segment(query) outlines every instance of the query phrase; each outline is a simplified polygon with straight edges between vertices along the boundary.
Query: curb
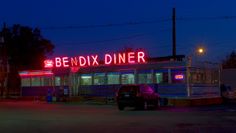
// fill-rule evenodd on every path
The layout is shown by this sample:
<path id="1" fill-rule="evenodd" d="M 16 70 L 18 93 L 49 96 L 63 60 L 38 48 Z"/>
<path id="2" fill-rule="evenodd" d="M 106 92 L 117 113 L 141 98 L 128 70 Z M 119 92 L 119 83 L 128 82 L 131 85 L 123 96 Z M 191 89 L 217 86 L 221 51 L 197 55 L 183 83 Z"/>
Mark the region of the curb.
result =
<path id="1" fill-rule="evenodd" d="M 193 99 L 168 99 L 168 105 L 171 106 L 198 106 L 207 105 L 222 104 L 223 102 L 222 98 L 221 97 L 218 97 L 214 98 L 209 98 Z"/>

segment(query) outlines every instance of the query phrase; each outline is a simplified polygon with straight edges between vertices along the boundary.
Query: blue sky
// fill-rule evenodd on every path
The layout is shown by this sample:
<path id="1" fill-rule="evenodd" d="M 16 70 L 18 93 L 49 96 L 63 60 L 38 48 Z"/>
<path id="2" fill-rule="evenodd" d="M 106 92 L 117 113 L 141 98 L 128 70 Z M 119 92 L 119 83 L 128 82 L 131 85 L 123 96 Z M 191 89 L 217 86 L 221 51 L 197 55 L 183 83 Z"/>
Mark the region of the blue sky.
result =
<path id="1" fill-rule="evenodd" d="M 9 0 L 1 2 L 0 15 L 0 23 L 6 22 L 8 26 L 15 24 L 19 24 L 32 27 L 37 27 L 41 28 L 43 36 L 53 42 L 56 47 L 54 56 L 62 55 L 75 56 L 75 55 L 102 54 L 109 52 L 116 52 L 126 47 L 139 48 L 145 48 L 150 56 L 166 56 L 171 54 L 172 38 L 171 28 L 172 28 L 171 21 L 145 24 L 120 26 L 84 28 L 62 28 L 70 26 L 78 26 L 116 24 L 134 22 L 153 21 L 171 18 L 172 12 L 172 8 L 175 7 L 177 18 L 196 18 L 192 20 L 177 20 L 177 54 L 184 54 L 189 55 L 194 53 L 194 49 L 199 45 L 203 45 L 207 50 L 205 55 L 199 58 L 206 60 L 218 61 L 224 58 L 226 54 L 236 49 L 236 37 L 236 18 L 224 19 L 219 18 L 222 16 L 236 16 L 236 1 L 232 0 L 145 0 L 60 0 L 42 0 L 38 1 L 20 0 Z M 63 27 L 58 29 L 47 29 L 51 27 Z M 211 18 L 215 17 L 218 19 L 198 19 L 201 18 Z"/>

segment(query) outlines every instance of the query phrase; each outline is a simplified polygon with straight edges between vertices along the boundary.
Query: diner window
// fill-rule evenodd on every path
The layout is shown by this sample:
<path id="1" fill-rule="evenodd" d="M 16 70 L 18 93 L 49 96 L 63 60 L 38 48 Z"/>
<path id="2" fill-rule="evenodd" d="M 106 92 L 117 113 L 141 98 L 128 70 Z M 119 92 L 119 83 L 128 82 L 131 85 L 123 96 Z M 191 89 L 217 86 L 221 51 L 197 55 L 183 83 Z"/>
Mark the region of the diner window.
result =
<path id="1" fill-rule="evenodd" d="M 134 84 L 135 83 L 134 78 L 134 74 L 132 73 L 128 73 L 126 74 L 122 74 L 121 77 L 122 84 Z"/>
<path id="2" fill-rule="evenodd" d="M 55 77 L 55 86 L 60 86 L 61 84 L 61 78 L 59 77 Z"/>
<path id="3" fill-rule="evenodd" d="M 26 87 L 26 86 L 30 86 L 30 78 L 22 78 L 21 81 L 21 86 Z"/>
<path id="4" fill-rule="evenodd" d="M 210 81 L 208 81 L 209 77 L 208 78 L 206 81 L 205 74 L 201 72 L 191 72 L 190 76 L 191 74 L 191 78 L 189 79 L 191 79 L 191 83 L 200 83 L 200 84 L 208 82 Z"/>
<path id="5" fill-rule="evenodd" d="M 31 80 L 31 86 L 40 86 L 40 77 L 32 77 Z"/>
<path id="6" fill-rule="evenodd" d="M 80 81 L 81 85 L 92 85 L 92 75 L 90 74 L 82 74 L 81 76 L 81 80 Z"/>
<path id="7" fill-rule="evenodd" d="M 157 72 L 159 73 L 155 73 L 156 81 L 156 83 L 160 84 L 161 83 L 168 83 L 168 72 Z"/>
<path id="8" fill-rule="evenodd" d="M 138 80 L 139 84 L 145 84 L 152 83 L 152 74 L 150 73 L 139 73 L 138 76 Z"/>
<path id="9" fill-rule="evenodd" d="M 112 73 L 108 73 L 107 76 L 107 84 L 120 84 L 119 73 L 117 72 L 110 72 Z"/>
<path id="10" fill-rule="evenodd" d="M 52 81 L 51 77 L 43 77 L 42 76 L 41 81 L 42 86 L 52 86 Z"/>
<path id="11" fill-rule="evenodd" d="M 105 73 L 95 73 L 94 76 L 94 85 L 104 85 L 105 83 Z"/>

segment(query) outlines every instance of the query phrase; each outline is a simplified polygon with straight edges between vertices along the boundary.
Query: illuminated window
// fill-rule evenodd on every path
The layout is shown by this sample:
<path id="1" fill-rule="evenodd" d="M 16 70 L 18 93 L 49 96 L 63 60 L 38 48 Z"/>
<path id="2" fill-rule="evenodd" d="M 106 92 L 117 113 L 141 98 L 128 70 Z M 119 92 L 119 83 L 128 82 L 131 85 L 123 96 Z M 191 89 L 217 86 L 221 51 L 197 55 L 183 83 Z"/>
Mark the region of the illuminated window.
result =
<path id="1" fill-rule="evenodd" d="M 61 80 L 61 78 L 59 77 L 55 77 L 55 86 L 60 86 Z"/>
<path id="2" fill-rule="evenodd" d="M 81 76 L 81 80 L 80 81 L 81 85 L 92 85 L 92 75 L 90 74 L 82 74 Z"/>
<path id="3" fill-rule="evenodd" d="M 94 85 L 104 85 L 105 83 L 105 73 L 95 73 L 94 76 Z"/>
<path id="4" fill-rule="evenodd" d="M 112 73 L 108 73 L 107 76 L 108 84 L 120 84 L 119 79 L 119 73 L 117 72 L 110 72 Z"/>
<path id="5" fill-rule="evenodd" d="M 157 73 L 155 74 L 156 78 L 156 83 L 162 83 L 163 79 L 163 74 L 161 73 Z"/>
<path id="6" fill-rule="evenodd" d="M 126 74 L 122 74 L 121 76 L 121 80 L 122 84 L 134 84 L 135 83 L 134 78 L 134 74 L 132 73 L 128 73 Z"/>
<path id="7" fill-rule="evenodd" d="M 40 77 L 32 77 L 31 80 L 31 86 L 40 86 Z"/>
<path id="8" fill-rule="evenodd" d="M 42 86 L 52 86 L 52 79 L 49 77 L 43 77 L 42 76 L 41 81 Z"/>
<path id="9" fill-rule="evenodd" d="M 30 86 L 30 78 L 22 78 L 21 81 L 21 86 L 24 86 L 22 87 L 26 86 Z"/>
<path id="10" fill-rule="evenodd" d="M 156 83 L 159 83 L 157 84 L 162 83 L 168 83 L 168 72 L 157 72 L 156 74 L 155 72 Z"/>
<path id="11" fill-rule="evenodd" d="M 139 73 L 138 76 L 138 80 L 139 84 L 143 84 L 152 83 L 152 74 L 150 73 Z"/>

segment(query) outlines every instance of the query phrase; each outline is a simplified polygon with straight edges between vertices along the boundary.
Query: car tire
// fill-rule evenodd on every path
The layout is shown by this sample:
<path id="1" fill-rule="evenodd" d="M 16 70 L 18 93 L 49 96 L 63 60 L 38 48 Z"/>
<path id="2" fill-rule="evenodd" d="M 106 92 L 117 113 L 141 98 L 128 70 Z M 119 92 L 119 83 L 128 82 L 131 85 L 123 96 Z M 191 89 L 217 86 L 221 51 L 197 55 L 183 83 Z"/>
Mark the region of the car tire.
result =
<path id="1" fill-rule="evenodd" d="M 124 111 L 124 106 L 120 105 L 118 105 L 118 109 L 122 111 L 123 109 Z"/>
<path id="2" fill-rule="evenodd" d="M 148 103 L 149 102 L 145 101 L 143 103 L 143 109 L 146 110 L 148 109 Z"/>
<path id="3" fill-rule="evenodd" d="M 160 107 L 160 100 L 159 99 L 155 99 L 157 100 L 153 101 L 153 105 L 154 109 L 159 109 Z"/>
<path id="4" fill-rule="evenodd" d="M 159 109 L 161 105 L 160 104 L 160 100 L 158 99 L 155 105 L 156 108 Z"/>

